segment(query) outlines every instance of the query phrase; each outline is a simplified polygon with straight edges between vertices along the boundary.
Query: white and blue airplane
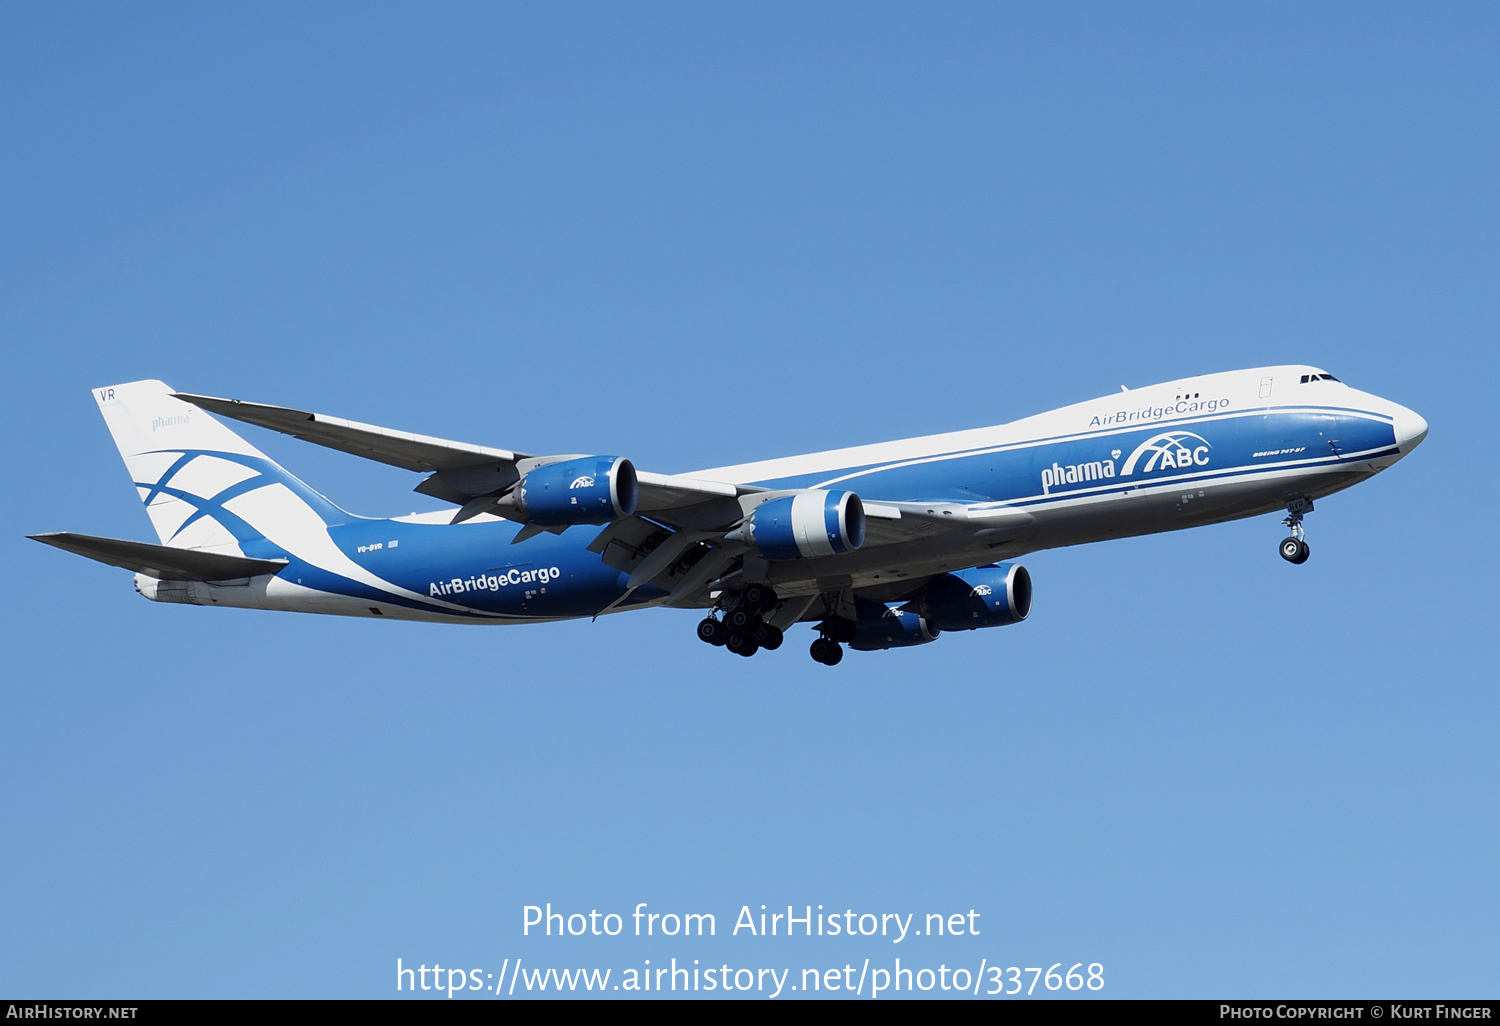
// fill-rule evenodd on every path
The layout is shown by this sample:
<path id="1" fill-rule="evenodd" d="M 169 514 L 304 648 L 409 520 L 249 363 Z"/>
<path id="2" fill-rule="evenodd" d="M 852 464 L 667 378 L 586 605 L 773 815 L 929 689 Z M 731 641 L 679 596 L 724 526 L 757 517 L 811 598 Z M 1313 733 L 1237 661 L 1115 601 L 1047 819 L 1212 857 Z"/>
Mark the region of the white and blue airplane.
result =
<path id="1" fill-rule="evenodd" d="M 159 545 L 57 532 L 32 538 L 134 572 L 137 591 L 154 601 L 475 624 L 513 624 L 579 618 L 656 606 L 706 609 L 698 637 L 744 656 L 781 647 L 784 631 L 800 621 L 816 624 L 812 658 L 834 666 L 844 652 L 924 644 L 942 633 L 1018 623 L 1031 612 L 1032 579 L 1014 559 L 1036 550 L 1179 529 L 1285 510 L 1290 535 L 1279 544 L 1282 558 L 1297 565 L 1309 558 L 1301 520 L 1317 500 L 1360 482 L 1397 462 L 1423 440 L 1429 427 L 1420 415 L 1308 366 L 1277 366 L 1194 377 L 1115 394 L 1001 425 L 675 475 L 646 473 L 619 455 L 535 455 L 417 435 L 293 409 L 180 393 L 155 379 L 94 389 L 96 400 L 160 539 Z M 455 508 L 383 520 L 349 514 L 287 472 L 210 414 L 237 420 L 426 475 L 416 489 Z"/>

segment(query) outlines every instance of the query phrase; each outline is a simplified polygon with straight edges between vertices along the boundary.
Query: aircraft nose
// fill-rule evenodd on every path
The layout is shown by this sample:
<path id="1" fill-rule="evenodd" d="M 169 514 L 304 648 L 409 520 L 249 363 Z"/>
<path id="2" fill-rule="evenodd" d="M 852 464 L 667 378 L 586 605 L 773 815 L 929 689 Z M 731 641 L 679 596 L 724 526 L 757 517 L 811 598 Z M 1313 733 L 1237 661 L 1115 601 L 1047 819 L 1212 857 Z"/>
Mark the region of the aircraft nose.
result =
<path id="1" fill-rule="evenodd" d="M 1400 406 L 1394 420 L 1394 428 L 1397 442 L 1403 456 L 1410 452 L 1425 439 L 1428 432 L 1428 424 L 1425 419 L 1415 412 Z"/>

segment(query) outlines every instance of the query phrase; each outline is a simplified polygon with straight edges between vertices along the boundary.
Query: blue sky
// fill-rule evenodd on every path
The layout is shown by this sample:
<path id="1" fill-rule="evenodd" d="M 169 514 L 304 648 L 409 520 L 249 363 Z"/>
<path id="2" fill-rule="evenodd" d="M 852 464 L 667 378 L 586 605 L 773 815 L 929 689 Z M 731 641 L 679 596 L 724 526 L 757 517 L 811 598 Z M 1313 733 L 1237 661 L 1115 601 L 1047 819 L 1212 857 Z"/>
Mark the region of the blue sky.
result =
<path id="1" fill-rule="evenodd" d="M 1495 175 L 1500 151 L 1500 16 L 1493 5 L 55 5 L 0 9 L 0 320 L 7 370 L 0 706 L 0 992 L 40 996 L 387 996 L 396 960 L 497 971 L 503 960 L 622 969 L 670 959 L 753 966 L 1103 963 L 1108 996 L 1495 996 L 1500 945 L 1493 419 L 1500 261 Z M 1028 557 L 1038 596 L 1029 622 L 822 667 L 807 660 L 805 628 L 779 652 L 740 661 L 694 641 L 689 611 L 490 630 L 150 605 L 126 574 L 25 541 L 41 530 L 152 537 L 87 389 L 142 378 L 525 451 L 621 453 L 666 472 L 994 423 L 1158 379 L 1281 362 L 1310 362 L 1423 413 L 1432 433 L 1416 455 L 1309 517 L 1310 563 L 1282 563 L 1275 517 Z M 885 912 L 979 911 L 981 935 L 887 942 L 724 937 L 742 904 Z M 257 431 L 251 440 L 345 507 L 371 515 L 433 508 L 404 473 Z M 523 905 L 716 913 L 721 936 L 701 941 L 521 937 Z"/>

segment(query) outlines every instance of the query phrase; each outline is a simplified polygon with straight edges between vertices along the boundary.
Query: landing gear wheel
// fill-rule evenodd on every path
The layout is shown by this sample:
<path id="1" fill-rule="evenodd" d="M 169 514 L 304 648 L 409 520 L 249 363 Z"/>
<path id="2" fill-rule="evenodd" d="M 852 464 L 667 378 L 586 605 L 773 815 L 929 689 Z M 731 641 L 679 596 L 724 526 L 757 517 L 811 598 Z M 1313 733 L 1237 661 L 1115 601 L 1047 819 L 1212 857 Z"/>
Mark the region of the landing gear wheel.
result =
<path id="1" fill-rule="evenodd" d="M 698 623 L 696 630 L 698 638 L 706 643 L 716 646 L 722 646 L 726 643 L 728 636 L 728 631 L 721 622 L 711 617 L 707 617 Z"/>
<path id="2" fill-rule="evenodd" d="M 761 648 L 773 651 L 781 646 L 783 639 L 783 632 L 775 626 L 759 622 L 751 633 L 751 635 Z"/>
<path id="3" fill-rule="evenodd" d="M 731 632 L 741 633 L 748 632 L 756 622 L 756 614 L 744 605 L 739 605 L 725 616 L 724 623 Z"/>
<path id="4" fill-rule="evenodd" d="M 754 612 L 760 612 L 768 609 L 776 603 L 777 597 L 773 589 L 768 585 L 761 583 L 752 583 L 746 585 L 741 593 L 740 604 Z"/>
<path id="5" fill-rule="evenodd" d="M 1305 531 L 1301 523 L 1305 514 L 1313 511 L 1313 503 L 1304 497 L 1288 503 L 1288 516 L 1281 521 L 1290 530 L 1290 535 L 1280 543 L 1279 551 L 1282 558 L 1294 564 L 1304 563 L 1309 558 L 1310 550 L 1305 541 Z"/>
<path id="6" fill-rule="evenodd" d="M 736 634 L 731 634 L 726 643 L 728 650 L 738 655 L 747 657 L 755 655 L 760 647 L 754 639 L 746 635 Z"/>
<path id="7" fill-rule="evenodd" d="M 843 649 L 839 644 L 829 639 L 820 637 L 813 642 L 810 649 L 811 657 L 817 662 L 830 666 L 837 665 L 843 657 Z"/>

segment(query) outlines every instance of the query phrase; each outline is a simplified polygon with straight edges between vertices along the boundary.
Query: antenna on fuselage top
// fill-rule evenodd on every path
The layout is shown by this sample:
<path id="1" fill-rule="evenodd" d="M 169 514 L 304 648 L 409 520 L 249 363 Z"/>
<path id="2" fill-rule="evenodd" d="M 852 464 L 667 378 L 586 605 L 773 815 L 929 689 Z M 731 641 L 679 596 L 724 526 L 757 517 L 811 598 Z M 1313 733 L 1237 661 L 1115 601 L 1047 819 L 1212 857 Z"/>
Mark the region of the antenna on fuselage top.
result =
<path id="1" fill-rule="evenodd" d="M 1129 391 L 1128 387 L 1122 384 L 1120 387 L 1122 392 L 1127 392 Z"/>

